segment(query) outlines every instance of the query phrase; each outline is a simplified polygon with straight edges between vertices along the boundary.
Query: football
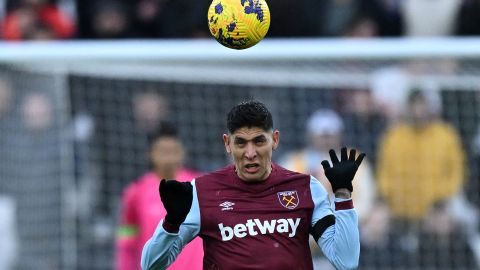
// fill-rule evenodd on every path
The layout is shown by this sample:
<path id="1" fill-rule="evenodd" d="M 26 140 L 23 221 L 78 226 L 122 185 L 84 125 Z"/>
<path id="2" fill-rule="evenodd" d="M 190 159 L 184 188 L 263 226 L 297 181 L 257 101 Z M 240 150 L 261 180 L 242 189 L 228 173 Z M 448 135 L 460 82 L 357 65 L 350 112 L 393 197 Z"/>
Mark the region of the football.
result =
<path id="1" fill-rule="evenodd" d="M 221 44 L 229 48 L 236 49 L 245 49 L 253 46 L 262 40 L 267 33 L 270 25 L 270 13 L 267 4 L 264 0 L 213 0 L 208 11 L 208 23 L 210 32 L 215 39 Z"/>

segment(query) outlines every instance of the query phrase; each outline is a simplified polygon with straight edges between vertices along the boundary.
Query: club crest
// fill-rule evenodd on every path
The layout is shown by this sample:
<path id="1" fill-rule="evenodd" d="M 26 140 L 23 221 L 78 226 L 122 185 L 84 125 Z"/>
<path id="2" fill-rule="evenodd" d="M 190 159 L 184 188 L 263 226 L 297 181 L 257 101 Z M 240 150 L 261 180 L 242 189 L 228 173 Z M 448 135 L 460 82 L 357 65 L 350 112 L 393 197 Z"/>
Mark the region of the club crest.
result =
<path id="1" fill-rule="evenodd" d="M 277 194 L 279 201 L 281 205 L 288 209 L 293 209 L 297 207 L 299 203 L 299 198 L 297 192 L 298 191 L 285 191 L 281 192 L 278 192 Z"/>

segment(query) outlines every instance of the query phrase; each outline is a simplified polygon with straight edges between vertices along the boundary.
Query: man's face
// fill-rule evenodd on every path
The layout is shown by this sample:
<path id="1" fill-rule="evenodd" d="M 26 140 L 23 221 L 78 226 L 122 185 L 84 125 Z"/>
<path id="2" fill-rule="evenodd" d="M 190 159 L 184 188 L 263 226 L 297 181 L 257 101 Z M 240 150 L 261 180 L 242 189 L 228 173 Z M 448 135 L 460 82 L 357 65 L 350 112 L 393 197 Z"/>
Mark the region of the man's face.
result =
<path id="1" fill-rule="evenodd" d="M 411 102 L 409 110 L 409 114 L 410 118 L 415 125 L 422 126 L 427 123 L 429 122 L 431 114 L 431 110 L 429 106 L 425 100 L 420 98 L 417 98 Z"/>
<path id="2" fill-rule="evenodd" d="M 162 177 L 169 178 L 175 177 L 175 172 L 178 168 L 182 166 L 184 155 L 184 150 L 181 143 L 177 138 L 171 137 L 163 137 L 158 139 L 152 144 L 150 154 L 151 161 L 156 171 L 160 171 L 165 174 L 170 174 L 168 175 L 162 175 Z"/>
<path id="3" fill-rule="evenodd" d="M 277 148 L 279 141 L 279 131 L 266 131 L 258 127 L 243 127 L 238 129 L 232 134 L 224 134 L 223 137 L 226 150 L 232 156 L 235 166 L 237 175 L 243 180 L 249 182 L 266 180 L 265 179 L 270 175 L 271 169 L 272 152 Z"/>

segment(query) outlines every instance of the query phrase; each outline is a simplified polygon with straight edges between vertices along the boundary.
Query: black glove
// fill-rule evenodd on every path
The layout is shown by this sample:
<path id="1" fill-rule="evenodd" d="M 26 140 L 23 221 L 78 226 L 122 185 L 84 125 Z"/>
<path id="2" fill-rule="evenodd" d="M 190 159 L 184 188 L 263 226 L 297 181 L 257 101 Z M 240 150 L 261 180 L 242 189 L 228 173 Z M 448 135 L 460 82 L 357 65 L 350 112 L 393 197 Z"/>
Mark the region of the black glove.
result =
<path id="1" fill-rule="evenodd" d="M 353 190 L 352 181 L 356 172 L 362 161 L 365 156 L 364 152 L 360 154 L 357 159 L 355 159 L 356 153 L 356 149 L 351 149 L 349 158 L 347 155 L 347 148 L 343 147 L 341 150 L 341 161 L 339 161 L 336 154 L 332 148 L 329 152 L 333 166 L 332 168 L 327 160 L 322 161 L 321 163 L 324 169 L 327 178 L 331 184 L 332 188 L 334 192 L 341 188 L 345 188 L 352 192 Z"/>
<path id="2" fill-rule="evenodd" d="M 193 194 L 193 189 L 191 183 L 187 182 L 181 182 L 174 180 L 168 180 L 163 179 L 160 183 L 159 190 L 160 196 L 167 213 L 165 217 L 165 221 L 171 225 L 178 228 L 185 220 L 187 215 L 189 212 L 192 204 Z"/>

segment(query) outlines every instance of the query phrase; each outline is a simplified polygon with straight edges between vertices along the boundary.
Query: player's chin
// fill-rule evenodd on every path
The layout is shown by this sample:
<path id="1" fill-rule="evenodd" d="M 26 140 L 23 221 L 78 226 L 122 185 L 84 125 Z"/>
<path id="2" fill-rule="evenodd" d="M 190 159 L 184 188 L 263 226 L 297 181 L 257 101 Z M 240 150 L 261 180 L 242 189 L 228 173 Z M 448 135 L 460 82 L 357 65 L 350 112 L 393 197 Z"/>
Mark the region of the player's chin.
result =
<path id="1" fill-rule="evenodd" d="M 242 177 L 242 179 L 248 182 L 259 182 L 264 180 L 265 172 L 262 170 L 260 170 L 254 173 L 250 172 L 243 172 Z"/>

